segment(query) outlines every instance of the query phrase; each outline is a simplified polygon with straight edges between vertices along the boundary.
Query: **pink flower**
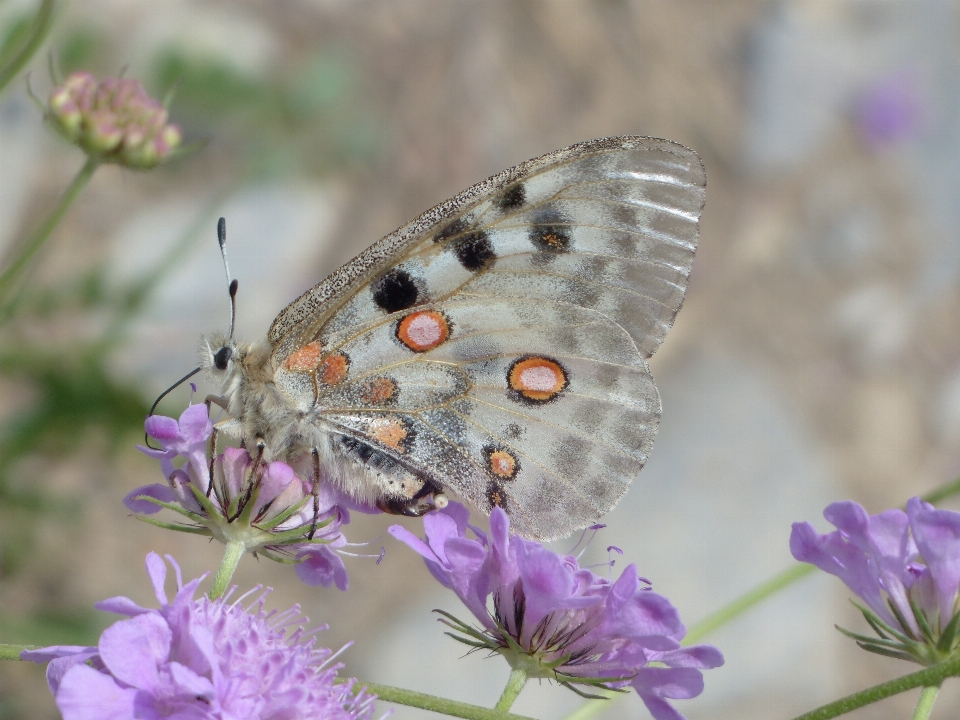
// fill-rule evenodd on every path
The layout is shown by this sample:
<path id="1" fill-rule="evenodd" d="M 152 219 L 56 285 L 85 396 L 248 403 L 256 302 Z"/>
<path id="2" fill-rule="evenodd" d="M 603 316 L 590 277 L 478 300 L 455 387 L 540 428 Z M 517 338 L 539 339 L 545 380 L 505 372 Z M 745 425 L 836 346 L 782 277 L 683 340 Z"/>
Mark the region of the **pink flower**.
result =
<path id="1" fill-rule="evenodd" d="M 112 78 L 99 82 L 88 72 L 75 72 L 68 77 L 62 86 L 54 89 L 49 98 L 48 117 L 69 140 L 77 144 L 89 154 L 98 156 L 103 162 L 112 162 L 139 169 L 150 168 L 165 160 L 183 139 L 178 125 L 169 124 L 167 111 L 163 104 L 148 95 L 138 80 L 122 78 Z"/>

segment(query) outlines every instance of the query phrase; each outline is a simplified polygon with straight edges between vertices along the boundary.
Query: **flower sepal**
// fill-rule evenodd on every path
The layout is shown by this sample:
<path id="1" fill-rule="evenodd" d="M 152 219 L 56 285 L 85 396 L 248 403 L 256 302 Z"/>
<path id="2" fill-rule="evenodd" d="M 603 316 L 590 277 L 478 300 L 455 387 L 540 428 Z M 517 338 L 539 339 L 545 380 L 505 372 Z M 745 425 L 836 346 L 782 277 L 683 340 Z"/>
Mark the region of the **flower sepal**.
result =
<path id="1" fill-rule="evenodd" d="M 844 635 L 851 638 L 864 650 L 877 654 L 929 666 L 955 658 L 960 656 L 960 613 L 954 615 L 938 636 L 931 628 L 927 619 L 923 612 L 911 598 L 910 604 L 914 618 L 921 631 L 922 637 L 913 637 L 893 627 L 872 610 L 852 600 L 867 622 L 876 633 L 877 637 L 866 636 L 835 626 Z M 900 622 L 901 627 L 909 627 L 897 608 L 891 602 L 891 610 Z"/>

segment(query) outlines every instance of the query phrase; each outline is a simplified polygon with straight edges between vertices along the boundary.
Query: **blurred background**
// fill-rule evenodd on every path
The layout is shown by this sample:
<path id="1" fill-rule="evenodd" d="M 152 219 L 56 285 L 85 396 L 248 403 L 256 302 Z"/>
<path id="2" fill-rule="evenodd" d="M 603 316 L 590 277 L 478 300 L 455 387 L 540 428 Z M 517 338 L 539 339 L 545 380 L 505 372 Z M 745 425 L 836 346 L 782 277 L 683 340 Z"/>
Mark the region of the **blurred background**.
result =
<path id="1" fill-rule="evenodd" d="M 600 563 L 615 543 L 690 624 L 792 563 L 787 544 L 791 522 L 807 519 L 826 531 L 820 512 L 830 501 L 853 498 L 875 513 L 960 476 L 960 8 L 956 2 L 636 0 L 550 1 L 134 0 L 89 0 L 59 5 L 50 37 L 29 67 L 35 92 L 49 94 L 48 50 L 64 69 L 138 78 L 158 98 L 179 82 L 171 116 L 202 149 L 149 173 L 103 166 L 34 264 L 15 318 L 0 329 L 0 642 L 90 644 L 111 619 L 91 609 L 96 600 L 121 594 L 152 604 L 142 561 L 149 550 L 175 555 L 188 578 L 217 567 L 221 547 L 138 523 L 120 503 L 127 491 L 160 478 L 157 466 L 134 450 L 152 398 L 195 365 L 199 334 L 227 327 L 227 295 L 215 239 L 216 217 L 226 215 L 233 273 L 240 279 L 238 336 L 258 340 L 284 305 L 376 239 L 468 185 L 520 161 L 580 140 L 631 133 L 671 138 L 699 151 L 708 171 L 707 203 L 687 302 L 652 365 L 664 400 L 663 424 L 650 462 L 583 559 Z M 289 568 L 246 558 L 234 579 L 241 587 L 268 584 L 277 608 L 300 602 L 332 648 L 354 639 L 344 657 L 349 675 L 492 706 L 507 678 L 505 662 L 464 653 L 437 625 L 432 607 L 468 616 L 455 597 L 434 582 L 418 559 L 385 534 L 391 518 L 355 516 L 347 536 L 384 560 L 351 559 L 349 592 L 303 586 Z M 812 575 L 707 639 L 725 651 L 727 665 L 707 673 L 703 696 L 677 704 L 690 720 L 784 718 L 913 669 L 863 652 L 832 627 L 865 628 L 838 579 Z M 46 215 L 84 158 L 45 126 L 19 78 L 0 97 L 0 259 Z M 39 666 L 0 662 L 0 719 L 57 718 Z M 530 684 L 514 711 L 555 720 L 584 702 L 564 688 Z M 38 3 L 0 1 L 0 41 L 14 42 Z M 850 715 L 858 720 L 910 716 L 916 695 L 909 693 Z M 647 717 L 638 697 L 610 701 L 598 718 Z M 946 683 L 933 717 L 960 716 L 960 681 Z M 188 401 L 189 389 L 179 389 L 159 409 L 176 416 Z M 425 715 L 401 707 L 398 720 Z"/>

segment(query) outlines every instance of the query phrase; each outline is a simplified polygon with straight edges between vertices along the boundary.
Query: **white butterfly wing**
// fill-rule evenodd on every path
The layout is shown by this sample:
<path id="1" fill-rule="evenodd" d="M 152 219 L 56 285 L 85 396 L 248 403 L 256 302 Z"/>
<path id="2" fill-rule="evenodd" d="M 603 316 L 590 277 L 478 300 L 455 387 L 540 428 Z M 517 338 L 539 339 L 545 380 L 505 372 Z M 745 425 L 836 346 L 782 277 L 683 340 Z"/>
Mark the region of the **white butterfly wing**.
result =
<path id="1" fill-rule="evenodd" d="M 665 140 L 624 136 L 582 143 L 521 164 L 478 184 L 378 242 L 286 308 L 270 329 L 277 385 L 335 426 L 389 455 L 420 476 L 453 489 L 488 513 L 495 504 L 505 508 L 520 533 L 541 538 L 557 537 L 591 523 L 615 504 L 648 456 L 659 418 L 659 397 L 644 359 L 657 349 L 682 302 L 695 249 L 705 184 L 701 162 L 693 151 Z"/>

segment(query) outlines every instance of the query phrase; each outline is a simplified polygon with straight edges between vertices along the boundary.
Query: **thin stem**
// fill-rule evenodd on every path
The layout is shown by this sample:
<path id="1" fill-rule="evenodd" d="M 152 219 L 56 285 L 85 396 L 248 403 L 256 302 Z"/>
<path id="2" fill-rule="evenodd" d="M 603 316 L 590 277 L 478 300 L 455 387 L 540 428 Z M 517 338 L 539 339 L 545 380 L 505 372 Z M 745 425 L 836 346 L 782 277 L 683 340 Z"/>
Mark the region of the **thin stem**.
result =
<path id="1" fill-rule="evenodd" d="M 816 566 L 805 564 L 799 564 L 779 573 L 763 583 L 748 591 L 694 625 L 690 629 L 683 640 L 683 645 L 689 645 L 697 642 L 702 638 L 782 589 L 802 578 L 815 572 Z"/>
<path id="2" fill-rule="evenodd" d="M 924 687 L 919 698 L 912 720 L 928 720 L 932 711 L 933 707 L 938 695 L 940 687 L 938 685 Z"/>
<path id="3" fill-rule="evenodd" d="M 960 658 L 930 666 L 925 669 L 872 687 L 823 706 L 815 710 L 797 717 L 793 720 L 828 720 L 886 698 L 914 688 L 938 686 L 946 678 L 960 673 Z"/>
<path id="4" fill-rule="evenodd" d="M 0 660 L 20 660 L 20 654 L 22 651 L 34 649 L 41 646 L 29 645 L 0 644 Z"/>
<path id="5" fill-rule="evenodd" d="M 510 709 L 524 687 L 528 679 L 527 671 L 522 668 L 513 668 L 505 688 L 494 709 L 498 711 L 506 712 Z"/>
<path id="6" fill-rule="evenodd" d="M 383 685 L 358 681 L 354 686 L 356 691 L 365 688 L 376 695 L 379 699 L 393 703 L 417 708 L 469 720 L 533 720 L 532 718 L 452 700 L 414 691 Z"/>
<path id="7" fill-rule="evenodd" d="M 921 499 L 931 504 L 935 504 L 955 494 L 960 493 L 960 478 L 958 478 L 922 496 Z"/>
<path id="8" fill-rule="evenodd" d="M 219 598 L 224 594 L 245 550 L 244 543 L 237 541 L 231 541 L 226 544 L 224 556 L 212 587 L 209 593 L 209 599 L 214 600 Z"/>
<path id="9" fill-rule="evenodd" d="M 30 60 L 45 39 L 52 25 L 55 4 L 55 0 L 43 0 L 32 24 L 31 33 L 21 49 L 0 69 L 0 92 L 21 72 L 23 68 Z"/>
<path id="10" fill-rule="evenodd" d="M 42 247 L 88 182 L 100 164 L 100 160 L 94 156 L 88 156 L 86 161 L 64 193 L 55 208 L 43 222 L 21 245 L 19 251 L 10 264 L 0 275 L 0 298 L 4 297 L 10 287 L 32 259 Z"/>

